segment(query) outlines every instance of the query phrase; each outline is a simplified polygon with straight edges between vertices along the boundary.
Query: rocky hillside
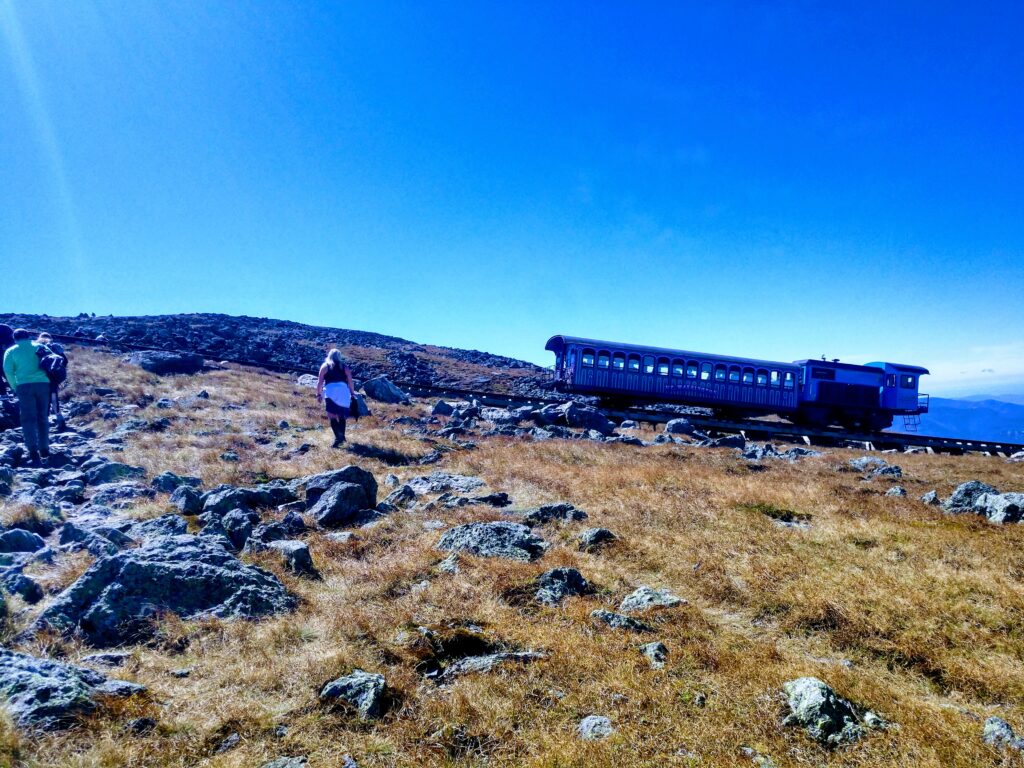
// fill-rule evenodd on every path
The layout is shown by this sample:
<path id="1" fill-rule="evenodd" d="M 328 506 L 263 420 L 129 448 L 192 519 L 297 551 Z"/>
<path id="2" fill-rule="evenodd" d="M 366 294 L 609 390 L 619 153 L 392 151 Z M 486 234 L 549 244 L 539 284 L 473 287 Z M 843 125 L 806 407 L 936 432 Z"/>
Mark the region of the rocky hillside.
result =
<path id="1" fill-rule="evenodd" d="M 108 350 L 72 348 L 68 431 L 55 437 L 51 467 L 28 468 L 14 429 L 0 433 L 0 578 L 2 602 L 0 765 L 261 768 L 408 766 L 660 767 L 665 766 L 1022 766 L 1024 719 L 1024 526 L 1024 462 L 976 456 L 876 455 L 758 445 L 696 433 L 681 419 L 662 429 L 611 423 L 585 406 L 512 411 L 404 398 L 383 386 L 367 401 L 373 413 L 350 425 L 348 447 L 334 451 L 312 392 L 292 376 L 231 367 L 188 375 L 157 375 Z"/>
<path id="2" fill-rule="evenodd" d="M 53 317 L 44 315 L 0 314 L 0 322 L 87 339 L 103 338 L 113 345 L 122 344 L 168 350 L 197 352 L 212 361 L 227 360 L 315 373 L 328 349 L 336 346 L 344 352 L 357 378 L 366 379 L 384 375 L 401 382 L 536 395 L 549 394 L 545 369 L 526 362 L 479 351 L 424 345 L 377 333 L 311 326 L 280 320 L 212 314 L 195 314 L 129 317 L 99 317 L 83 314 L 73 317 Z"/>

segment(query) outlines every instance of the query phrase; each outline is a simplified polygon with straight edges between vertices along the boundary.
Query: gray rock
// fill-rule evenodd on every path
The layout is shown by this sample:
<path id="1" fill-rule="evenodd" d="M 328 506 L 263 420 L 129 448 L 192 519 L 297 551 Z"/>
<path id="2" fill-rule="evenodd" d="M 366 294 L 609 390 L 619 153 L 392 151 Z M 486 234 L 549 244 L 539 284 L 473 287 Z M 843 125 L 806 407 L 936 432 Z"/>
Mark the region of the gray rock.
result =
<path id="1" fill-rule="evenodd" d="M 623 420 L 619 425 L 619 429 L 638 429 L 639 425 L 636 421 L 632 420 Z"/>
<path id="2" fill-rule="evenodd" d="M 318 384 L 318 376 L 310 374 L 303 374 L 297 378 L 296 383 L 298 386 L 311 388 L 315 389 Z"/>
<path id="3" fill-rule="evenodd" d="M 614 629 L 619 629 L 636 632 L 648 632 L 653 630 L 650 626 L 631 617 L 616 613 L 603 609 L 599 609 L 594 611 L 590 614 L 592 618 L 596 619 Z"/>
<path id="4" fill-rule="evenodd" d="M 1024 493 L 1014 493 L 992 494 L 988 493 L 980 496 L 975 500 L 974 508 L 977 513 L 985 517 L 992 523 L 1000 524 L 1020 522 L 1024 513 Z"/>
<path id="5" fill-rule="evenodd" d="M 18 529 L 10 529 L 0 534 L 0 553 L 27 552 L 34 552 L 40 550 L 45 546 L 45 542 L 39 535 L 26 530 Z"/>
<path id="6" fill-rule="evenodd" d="M 137 735 L 142 735 L 150 733 L 157 728 L 157 720 L 146 717 L 140 717 L 129 720 L 125 725 L 125 729 L 130 732 Z"/>
<path id="7" fill-rule="evenodd" d="M 444 684 L 458 677 L 476 673 L 487 673 L 493 671 L 497 666 L 509 663 L 526 663 L 546 658 L 544 654 L 531 651 L 515 651 L 513 652 L 500 652 L 464 657 L 448 665 L 434 680 L 439 684 Z"/>
<path id="8" fill-rule="evenodd" d="M 906 489 L 901 486 L 894 486 L 885 492 L 885 496 L 890 497 L 906 497 L 907 493 Z"/>
<path id="9" fill-rule="evenodd" d="M 702 447 L 721 448 L 729 448 L 744 449 L 746 446 L 746 439 L 741 435 L 729 435 L 716 438 L 703 440 L 698 444 Z"/>
<path id="10" fill-rule="evenodd" d="M 350 465 L 343 468 L 305 477 L 293 482 L 288 486 L 295 492 L 304 491 L 307 509 L 313 507 L 319 499 L 329 488 L 340 483 L 350 483 L 359 485 L 365 492 L 368 510 L 376 506 L 378 486 L 375 479 L 371 473 L 355 465 Z"/>
<path id="11" fill-rule="evenodd" d="M 885 467 L 879 468 L 871 472 L 871 476 L 883 478 L 895 478 L 897 479 L 902 478 L 903 474 L 901 467 L 893 465 Z"/>
<path id="12" fill-rule="evenodd" d="M 668 657 L 668 650 L 664 643 L 656 641 L 641 646 L 640 651 L 649 661 L 650 665 L 654 668 L 659 669 L 664 667 Z"/>
<path id="13" fill-rule="evenodd" d="M 362 719 L 378 719 L 383 713 L 386 685 L 384 675 L 368 673 L 356 668 L 351 674 L 341 677 L 326 684 L 320 693 L 321 701 L 330 702 L 341 701 L 355 709 Z"/>
<path id="14" fill-rule="evenodd" d="M 133 466 L 118 462 L 106 462 L 86 472 L 86 480 L 89 486 L 103 485 L 124 480 L 138 479 L 145 475 L 145 468 Z"/>
<path id="15" fill-rule="evenodd" d="M 919 500 L 927 505 L 936 506 L 941 504 L 941 502 L 936 491 L 932 490 L 922 495 Z"/>
<path id="16" fill-rule="evenodd" d="M 308 545 L 303 542 L 294 540 L 281 540 L 268 543 L 268 548 L 280 552 L 285 565 L 289 570 L 298 575 L 318 578 L 319 574 L 313 563 Z"/>
<path id="17" fill-rule="evenodd" d="M 611 721 L 608 717 L 595 715 L 591 715 L 582 719 L 577 726 L 577 733 L 580 738 L 584 740 L 599 740 L 607 738 L 614 733 Z"/>
<path id="18" fill-rule="evenodd" d="M 783 725 L 796 725 L 804 727 L 811 738 L 823 745 L 833 747 L 854 742 L 862 737 L 864 732 L 852 703 L 838 696 L 825 682 L 813 677 L 804 677 L 785 682 L 783 686 L 790 712 L 783 721 Z"/>
<path id="19" fill-rule="evenodd" d="M 197 515 L 203 510 L 203 498 L 201 493 L 194 488 L 186 485 L 183 485 L 176 488 L 172 493 L 169 500 L 182 514 L 191 515 Z"/>
<path id="20" fill-rule="evenodd" d="M 9 594 L 20 596 L 26 603 L 33 605 L 42 600 L 44 596 L 42 588 L 36 581 L 22 573 L 19 567 L 13 567 L 0 572 L 0 582 Z"/>
<path id="21" fill-rule="evenodd" d="M 447 531 L 437 545 L 438 550 L 464 552 L 483 557 L 496 557 L 524 561 L 531 561 L 540 557 L 548 545 L 523 524 L 499 521 L 500 522 L 478 522 L 461 525 Z"/>
<path id="22" fill-rule="evenodd" d="M 619 607 L 619 611 L 625 614 L 636 613 L 658 608 L 669 608 L 688 604 L 686 600 L 681 599 L 666 588 L 655 589 L 648 586 L 641 586 L 624 598 Z"/>
<path id="23" fill-rule="evenodd" d="M 204 365 L 204 359 L 197 354 L 157 351 L 139 351 L 126 356 L 125 361 L 138 366 L 149 372 L 159 375 L 182 374 L 194 374 L 200 372 Z"/>
<path id="24" fill-rule="evenodd" d="M 524 514 L 523 521 L 526 525 L 531 526 L 546 524 L 553 521 L 557 521 L 561 523 L 584 520 L 588 518 L 587 513 L 578 509 L 572 504 L 564 503 L 545 505 L 529 511 Z"/>
<path id="25" fill-rule="evenodd" d="M 156 495 L 154 490 L 139 483 L 131 481 L 125 481 L 98 485 L 94 489 L 90 499 L 91 504 L 120 506 L 128 502 L 140 499 L 152 499 Z"/>
<path id="26" fill-rule="evenodd" d="M 1004 719 L 993 716 L 986 719 L 983 728 L 982 739 L 983 743 L 997 749 L 1012 749 L 1018 751 L 1024 751 L 1024 739 L 1018 738 L 1013 729 Z"/>
<path id="27" fill-rule="evenodd" d="M 134 540 L 139 541 L 155 537 L 181 535 L 187 533 L 187 523 L 181 516 L 174 514 L 168 514 L 134 524 L 128 531 L 127 535 Z"/>
<path id="28" fill-rule="evenodd" d="M 152 479 L 151 483 L 152 487 L 158 491 L 168 493 L 172 493 L 180 487 L 185 486 L 193 488 L 198 488 L 202 483 L 201 478 L 190 476 L 180 476 L 172 472 L 166 471 Z"/>
<path id="29" fill-rule="evenodd" d="M 416 500 L 416 494 L 410 485 L 401 485 L 386 497 L 382 503 L 390 505 L 397 508 L 404 508 Z"/>
<path id="30" fill-rule="evenodd" d="M 385 377 L 378 377 L 368 380 L 363 384 L 362 389 L 366 396 L 375 401 L 394 404 L 409 403 L 409 397 Z"/>
<path id="31" fill-rule="evenodd" d="M 670 435 L 682 435 L 693 436 L 698 434 L 698 430 L 694 427 L 688 419 L 682 418 L 677 418 L 669 421 L 665 424 L 664 433 Z"/>
<path id="32" fill-rule="evenodd" d="M 241 737 L 237 732 L 233 732 L 220 742 L 214 751 L 217 753 L 221 753 L 229 751 L 238 746 L 241 741 Z"/>
<path id="33" fill-rule="evenodd" d="M 269 548 L 272 543 L 288 539 L 289 535 L 287 530 L 282 524 L 275 522 L 262 523 L 254 527 L 245 544 L 243 551 L 249 553 L 263 551 Z"/>
<path id="34" fill-rule="evenodd" d="M 224 514 L 220 519 L 220 524 L 234 549 L 242 549 L 252 534 L 254 526 L 260 522 L 259 516 L 250 510 L 242 508 L 236 508 Z"/>
<path id="35" fill-rule="evenodd" d="M 94 646 L 106 647 L 128 643 L 147 636 L 154 630 L 152 620 L 164 612 L 172 612 L 186 619 L 209 617 L 226 618 L 254 618 L 292 610 L 296 601 L 274 576 L 258 568 L 244 564 L 216 542 L 200 537 L 182 535 L 151 539 L 138 548 L 100 558 L 40 615 L 36 627 L 66 632 L 79 631 Z"/>
<path id="36" fill-rule="evenodd" d="M 579 571 L 573 568 L 562 567 L 550 570 L 540 575 L 534 582 L 536 589 L 536 600 L 542 604 L 554 606 L 560 604 L 566 597 L 593 594 L 593 589 Z"/>
<path id="37" fill-rule="evenodd" d="M 125 662 L 131 658 L 132 653 L 123 651 L 116 651 L 112 652 L 106 652 L 87 655 L 81 658 L 81 662 L 107 667 L 119 667 L 123 666 Z"/>
<path id="38" fill-rule="evenodd" d="M 443 573 L 454 574 L 460 573 L 458 553 L 453 552 L 443 559 L 437 566 L 437 570 Z"/>
<path id="39" fill-rule="evenodd" d="M 262 764 L 259 768 L 309 768 L 306 756 L 299 756 L 297 757 L 279 757 Z"/>
<path id="40" fill-rule="evenodd" d="M 995 494 L 999 493 L 994 487 L 976 480 L 972 480 L 959 485 L 948 499 L 942 504 L 942 508 L 947 512 L 956 514 L 974 512 L 974 505 L 978 498 L 986 494 Z"/>
<path id="41" fill-rule="evenodd" d="M 579 550 L 587 552 L 595 552 L 600 550 L 616 541 L 617 537 L 610 530 L 598 527 L 585 530 L 577 538 Z"/>
<path id="42" fill-rule="evenodd" d="M 1017 463 L 1024 462 L 1024 451 L 1019 451 L 1010 456 L 1007 461 L 1011 463 Z"/>
<path id="43" fill-rule="evenodd" d="M 95 671 L 0 648 L 0 697 L 6 700 L 6 709 L 19 728 L 30 731 L 47 731 L 72 725 L 80 716 L 90 713 L 95 707 L 95 697 L 103 695 L 117 695 L 129 691 L 110 684 L 106 677 Z M 131 692 L 138 692 L 142 687 L 131 684 Z"/>
<path id="44" fill-rule="evenodd" d="M 415 478 L 408 482 L 408 486 L 418 495 L 450 491 L 465 493 L 476 490 L 484 486 L 485 482 L 480 478 L 436 471 L 428 475 Z"/>
<path id="45" fill-rule="evenodd" d="M 849 465 L 859 472 L 865 473 L 889 466 L 886 461 L 877 457 L 867 456 L 849 460 Z"/>
<path id="46" fill-rule="evenodd" d="M 334 485 L 321 495 L 317 501 L 309 511 L 319 526 L 327 528 L 335 528 L 353 524 L 364 510 L 373 508 L 363 487 L 354 483 L 341 482 Z"/>
<path id="47" fill-rule="evenodd" d="M 595 431 L 604 436 L 611 436 L 614 432 L 615 425 L 597 409 L 589 406 L 582 406 L 574 402 L 568 402 L 553 409 L 560 419 L 569 427 Z"/>

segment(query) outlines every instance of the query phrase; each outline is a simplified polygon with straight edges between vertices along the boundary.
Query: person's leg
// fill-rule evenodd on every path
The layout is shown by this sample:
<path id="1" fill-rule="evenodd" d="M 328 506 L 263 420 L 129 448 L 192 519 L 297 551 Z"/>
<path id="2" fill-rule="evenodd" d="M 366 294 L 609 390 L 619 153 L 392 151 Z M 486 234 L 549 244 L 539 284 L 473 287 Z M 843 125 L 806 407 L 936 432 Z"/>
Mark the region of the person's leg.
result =
<path id="1" fill-rule="evenodd" d="M 337 447 L 340 443 L 344 441 L 344 427 L 339 425 L 344 423 L 338 419 L 332 416 L 329 421 L 334 437 L 333 447 Z"/>
<path id="2" fill-rule="evenodd" d="M 39 451 L 42 457 L 47 457 L 49 453 L 49 424 L 48 420 L 50 403 L 50 393 L 49 384 L 34 384 L 35 390 L 37 427 Z"/>
<path id="3" fill-rule="evenodd" d="M 39 450 L 38 433 L 38 420 L 36 412 L 37 402 L 33 395 L 32 384 L 18 386 L 17 390 L 20 418 L 23 434 L 23 441 L 32 459 L 37 458 Z"/>
<path id="4" fill-rule="evenodd" d="M 346 439 L 346 420 L 344 416 L 340 416 L 336 421 L 338 425 L 336 432 L 339 442 L 344 443 Z"/>
<path id="5" fill-rule="evenodd" d="M 63 430 L 65 426 L 65 420 L 62 415 L 60 407 L 59 392 L 59 387 L 51 385 L 50 396 L 50 404 L 53 412 L 56 418 L 57 430 Z"/>

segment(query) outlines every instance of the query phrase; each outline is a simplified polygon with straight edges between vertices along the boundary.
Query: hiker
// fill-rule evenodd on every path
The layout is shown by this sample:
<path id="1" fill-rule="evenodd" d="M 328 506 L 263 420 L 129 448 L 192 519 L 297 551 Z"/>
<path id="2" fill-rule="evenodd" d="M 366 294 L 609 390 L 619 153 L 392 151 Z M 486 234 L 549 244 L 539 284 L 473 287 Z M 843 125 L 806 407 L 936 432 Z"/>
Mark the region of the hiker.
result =
<path id="1" fill-rule="evenodd" d="M 332 448 L 338 448 L 345 442 L 346 420 L 350 415 L 358 415 L 353 405 L 354 395 L 354 388 L 350 369 L 346 366 L 339 349 L 331 349 L 320 368 L 317 386 L 317 398 L 325 402 L 326 411 L 335 438 Z"/>
<path id="2" fill-rule="evenodd" d="M 3 371 L 11 387 L 17 394 L 24 442 L 29 454 L 29 465 L 49 464 L 49 437 L 47 416 L 49 407 L 50 387 L 49 379 L 42 367 L 37 350 L 46 348 L 31 340 L 32 335 L 29 331 L 19 328 L 13 332 L 14 345 L 5 351 L 3 359 Z"/>
<path id="3" fill-rule="evenodd" d="M 41 364 L 49 379 L 50 387 L 49 412 L 52 412 L 56 419 L 56 426 L 58 432 L 66 429 L 66 422 L 61 413 L 59 395 L 59 389 L 66 379 L 67 373 L 68 358 L 64 348 L 60 343 L 54 341 L 49 333 L 41 332 L 37 339 L 37 343 L 48 349 L 50 353 L 60 359 L 47 359 L 43 355 Z"/>
<path id="4" fill-rule="evenodd" d="M 7 349 L 14 345 L 13 330 L 8 324 L 0 324 L 0 358 L 2 358 Z M 4 398 L 8 393 L 8 386 L 5 376 L 0 376 L 0 398 Z"/>

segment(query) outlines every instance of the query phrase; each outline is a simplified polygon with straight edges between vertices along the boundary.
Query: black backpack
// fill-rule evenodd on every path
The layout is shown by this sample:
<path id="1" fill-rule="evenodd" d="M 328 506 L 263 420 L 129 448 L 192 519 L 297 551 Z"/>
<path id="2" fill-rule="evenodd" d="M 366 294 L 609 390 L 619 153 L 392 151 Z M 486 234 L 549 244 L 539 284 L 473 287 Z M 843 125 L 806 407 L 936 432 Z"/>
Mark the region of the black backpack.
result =
<path id="1" fill-rule="evenodd" d="M 36 349 L 40 367 L 44 372 L 51 383 L 59 385 L 65 381 L 67 377 L 67 358 L 50 350 L 48 347 L 41 346 Z"/>

